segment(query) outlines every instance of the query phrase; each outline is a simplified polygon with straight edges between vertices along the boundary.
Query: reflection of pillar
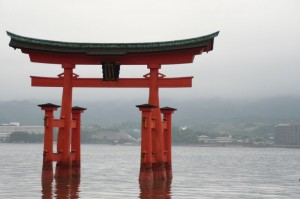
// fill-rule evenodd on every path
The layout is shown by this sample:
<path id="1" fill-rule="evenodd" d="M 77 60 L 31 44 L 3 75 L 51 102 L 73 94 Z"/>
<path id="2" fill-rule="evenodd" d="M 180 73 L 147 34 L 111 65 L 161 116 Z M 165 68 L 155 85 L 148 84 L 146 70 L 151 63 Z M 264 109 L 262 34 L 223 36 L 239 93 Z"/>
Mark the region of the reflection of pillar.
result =
<path id="1" fill-rule="evenodd" d="M 150 198 L 148 199 L 152 198 L 150 199 L 154 198 L 153 195 L 153 184 L 151 183 L 145 183 L 141 182 L 143 183 L 140 182 L 140 191 L 139 198 L 142 199 L 146 199 Z M 162 198 L 162 196 L 159 197 Z"/>
<path id="2" fill-rule="evenodd" d="M 168 180 L 172 179 L 172 153 L 171 149 L 172 143 L 172 116 L 171 116 L 177 109 L 172 108 L 168 107 L 164 107 L 160 109 L 163 115 L 166 126 L 164 129 L 164 143 L 166 156 L 165 158 L 165 162 L 166 176 Z"/>
<path id="3" fill-rule="evenodd" d="M 172 196 L 171 189 L 171 181 L 154 181 L 153 184 L 146 183 L 140 182 L 140 193 L 139 198 L 143 199 L 154 198 L 158 198 L 171 199 L 171 194 Z"/>
<path id="4" fill-rule="evenodd" d="M 44 122 L 44 142 L 43 161 L 44 163 L 48 162 L 51 163 L 51 167 L 52 169 L 53 153 L 53 121 L 54 119 L 53 112 L 59 108 L 60 106 L 54 104 L 48 103 L 47 104 L 43 104 L 37 105 L 42 108 L 41 109 L 45 111 Z"/>
<path id="5" fill-rule="evenodd" d="M 52 162 L 51 164 L 51 169 L 48 167 L 44 168 L 44 164 L 42 170 L 42 176 L 41 180 L 42 186 L 42 199 L 52 199 L 53 195 L 53 189 L 52 191 L 53 181 L 53 175 Z"/>
<path id="6" fill-rule="evenodd" d="M 80 198 L 79 193 L 80 193 L 79 189 L 80 185 L 80 176 L 76 176 L 72 175 L 70 187 L 70 197 L 68 197 L 72 199 L 76 199 Z"/>
<path id="7" fill-rule="evenodd" d="M 57 175 L 56 173 L 55 180 L 56 184 L 55 182 L 56 187 L 55 188 L 55 192 L 56 198 L 60 198 L 63 199 L 68 198 L 75 199 L 80 198 L 79 193 L 80 179 L 80 175 L 76 176 L 73 176 L 72 173 L 73 173 L 72 168 L 68 168 L 70 169 L 69 175 Z"/>
<path id="8" fill-rule="evenodd" d="M 152 141 L 155 161 L 153 163 L 153 177 L 155 181 L 162 181 L 166 180 L 166 177 L 164 161 L 164 141 L 161 117 L 161 113 L 159 107 L 159 84 L 158 86 L 160 64 L 149 64 L 148 67 L 150 70 L 150 74 L 149 97 L 149 101 L 148 103 L 153 105 L 157 107 L 152 110 L 152 116 L 155 120 L 155 127 L 152 132 L 153 132 L 153 143 Z"/>
<path id="9" fill-rule="evenodd" d="M 80 198 L 79 193 L 80 193 L 79 189 L 80 185 L 80 176 L 66 175 L 60 175 L 56 174 L 54 180 L 54 184 L 53 181 L 53 177 L 48 179 L 42 178 L 42 191 L 41 189 L 42 195 L 42 199 L 43 199 L 62 198 L 60 199 L 70 198 L 75 199 Z M 72 168 L 68 168 L 72 171 L 68 172 L 69 174 L 73 173 Z"/>
<path id="10" fill-rule="evenodd" d="M 137 106 L 141 112 L 142 110 L 142 114 L 141 135 L 141 159 L 140 170 L 139 181 L 143 181 L 152 182 L 153 179 L 152 166 L 153 161 L 152 156 L 152 131 L 153 127 L 152 120 L 152 113 L 151 115 L 152 109 L 156 107 L 155 106 L 148 104 L 145 104 L 141 105 L 137 105 L 136 108 Z"/>
<path id="11" fill-rule="evenodd" d="M 153 185 L 152 198 L 158 198 L 171 199 L 171 181 L 167 181 L 163 182 L 159 181 L 155 181 Z"/>
<path id="12" fill-rule="evenodd" d="M 81 113 L 83 113 L 86 108 L 76 106 L 72 108 L 72 118 L 74 122 L 75 120 L 75 128 L 72 129 L 71 144 L 71 150 L 73 154 L 74 152 L 74 158 L 72 164 L 73 169 L 75 173 L 73 173 L 73 175 L 80 174 L 80 166 L 81 150 L 80 143 L 81 143 L 80 139 L 81 133 Z"/>
<path id="13" fill-rule="evenodd" d="M 70 195 L 71 175 L 71 168 L 69 168 L 69 173 L 64 173 L 62 176 L 60 172 L 59 175 L 57 172 L 55 175 L 55 190 L 54 190 L 56 198 L 60 199 L 71 198 Z M 56 169 L 57 171 L 57 168 Z M 70 175 L 67 175 L 68 174 Z"/>

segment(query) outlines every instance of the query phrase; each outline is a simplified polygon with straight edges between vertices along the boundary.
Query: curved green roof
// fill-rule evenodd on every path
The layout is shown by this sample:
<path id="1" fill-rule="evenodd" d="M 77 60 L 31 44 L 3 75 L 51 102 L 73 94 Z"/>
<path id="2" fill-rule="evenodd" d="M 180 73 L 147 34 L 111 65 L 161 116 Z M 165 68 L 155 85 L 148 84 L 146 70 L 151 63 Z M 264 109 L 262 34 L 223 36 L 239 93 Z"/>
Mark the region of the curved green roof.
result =
<path id="1" fill-rule="evenodd" d="M 46 40 L 27 37 L 21 36 L 7 31 L 7 35 L 11 37 L 10 46 L 14 48 L 27 49 L 42 51 L 60 52 L 69 53 L 79 53 L 100 55 L 105 54 L 119 54 L 136 53 L 157 52 L 175 50 L 180 50 L 201 47 L 205 47 L 210 46 L 210 49 L 207 49 L 207 51 L 212 50 L 213 43 L 214 37 L 218 36 L 219 32 L 217 32 L 204 36 L 181 40 L 158 42 L 134 43 L 86 43 L 66 42 Z"/>

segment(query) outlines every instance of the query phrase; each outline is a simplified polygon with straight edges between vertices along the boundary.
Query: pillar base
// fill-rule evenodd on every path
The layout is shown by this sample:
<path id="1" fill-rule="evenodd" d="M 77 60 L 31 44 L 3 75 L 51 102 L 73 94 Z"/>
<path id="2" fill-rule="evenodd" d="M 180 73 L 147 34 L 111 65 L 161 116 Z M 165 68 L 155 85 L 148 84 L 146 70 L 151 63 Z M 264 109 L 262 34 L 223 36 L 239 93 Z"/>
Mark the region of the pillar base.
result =
<path id="1" fill-rule="evenodd" d="M 72 177 L 76 177 L 80 176 L 81 170 L 81 166 L 80 161 L 73 161 L 72 164 L 72 169 L 71 173 Z"/>
<path id="2" fill-rule="evenodd" d="M 56 178 L 69 178 L 71 176 L 72 166 L 71 162 L 57 162 L 56 166 L 55 177 Z"/>
<path id="3" fill-rule="evenodd" d="M 41 175 L 42 182 L 51 182 L 52 184 L 53 178 L 53 168 L 52 161 L 44 161 L 42 167 L 42 177 Z"/>
<path id="4" fill-rule="evenodd" d="M 139 182 L 147 182 L 151 183 L 153 182 L 153 178 L 152 163 L 142 163 L 140 166 Z"/>
<path id="5" fill-rule="evenodd" d="M 159 162 L 153 163 L 152 167 L 153 171 L 153 180 L 156 181 L 165 181 L 167 180 L 166 176 L 166 172 L 164 162 L 160 161 L 162 162 Z"/>
<path id="6" fill-rule="evenodd" d="M 166 161 L 165 166 L 166 176 L 167 180 L 172 180 L 173 177 L 172 172 L 172 164 L 167 162 Z"/>

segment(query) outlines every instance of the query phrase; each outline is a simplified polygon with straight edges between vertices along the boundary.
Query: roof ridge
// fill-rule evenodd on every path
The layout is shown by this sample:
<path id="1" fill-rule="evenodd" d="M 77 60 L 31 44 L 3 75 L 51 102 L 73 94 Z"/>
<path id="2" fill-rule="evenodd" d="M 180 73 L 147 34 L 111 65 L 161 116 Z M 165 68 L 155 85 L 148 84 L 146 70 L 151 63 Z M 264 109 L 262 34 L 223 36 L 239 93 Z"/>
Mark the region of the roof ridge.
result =
<path id="1" fill-rule="evenodd" d="M 154 42 L 146 42 L 124 43 L 100 43 L 78 42 L 70 42 L 56 41 L 41 39 L 34 38 L 22 36 L 8 31 L 6 31 L 8 36 L 17 41 L 28 43 L 40 44 L 48 46 L 66 47 L 87 48 L 99 48 L 97 47 L 106 48 L 139 48 L 160 47 L 177 46 L 201 42 L 207 40 L 213 39 L 214 37 L 218 36 L 219 32 L 219 31 L 215 32 L 211 34 L 198 37 L 191 38 L 179 40 L 166 41 Z"/>

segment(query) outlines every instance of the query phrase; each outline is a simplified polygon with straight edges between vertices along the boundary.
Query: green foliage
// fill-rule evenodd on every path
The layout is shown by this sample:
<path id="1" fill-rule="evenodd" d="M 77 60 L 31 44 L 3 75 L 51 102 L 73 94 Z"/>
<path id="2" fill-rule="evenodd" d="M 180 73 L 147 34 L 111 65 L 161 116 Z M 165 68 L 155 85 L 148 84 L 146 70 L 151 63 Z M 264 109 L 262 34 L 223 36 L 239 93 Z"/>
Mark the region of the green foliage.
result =
<path id="1" fill-rule="evenodd" d="M 10 136 L 9 141 L 12 142 L 17 142 L 34 143 L 39 143 L 43 142 L 43 134 L 39 134 L 24 132 L 13 132 Z"/>
<path id="2" fill-rule="evenodd" d="M 118 126 L 108 127 L 102 127 L 99 125 L 90 125 L 92 126 L 87 126 L 82 128 L 81 131 L 81 139 L 82 143 L 86 143 L 105 144 L 123 144 L 128 142 L 132 142 L 133 141 L 128 138 L 129 133 L 128 133 L 122 128 Z"/>
<path id="3" fill-rule="evenodd" d="M 182 128 L 174 125 L 172 131 L 172 143 L 176 145 L 180 145 L 199 144 L 198 136 L 202 135 L 206 135 L 212 138 L 220 136 L 227 136 L 231 135 L 234 139 L 249 140 L 259 142 L 270 140 L 270 137 L 274 137 L 275 128 L 275 124 L 255 123 L 241 123 L 237 124 L 229 123 L 215 123 L 211 124 L 205 124 L 202 129 L 201 123 L 199 126 L 191 128 Z M 119 125 L 115 125 L 111 127 L 104 127 L 97 125 L 83 126 L 81 130 L 81 142 L 84 143 L 107 144 L 122 144 L 130 142 L 134 142 L 131 140 L 125 137 L 129 135 L 136 139 L 135 142 L 140 139 L 140 135 L 139 124 L 134 124 L 124 123 Z M 37 134 L 25 132 L 13 132 L 10 137 L 8 141 L 11 142 L 35 143 L 39 143 L 43 142 L 43 134 Z M 56 140 L 56 136 L 57 132 L 54 132 L 54 140 Z"/>
<path id="4" fill-rule="evenodd" d="M 198 142 L 198 138 L 197 136 L 202 133 L 189 128 L 183 129 L 182 129 L 178 127 L 174 127 L 172 130 L 172 143 L 175 144 L 197 144 Z"/>
<path id="5" fill-rule="evenodd" d="M 219 124 L 222 126 L 219 128 L 224 129 L 222 130 L 228 132 L 236 139 L 250 139 L 259 138 L 262 140 L 266 140 L 274 136 L 275 128 L 275 124 L 255 123 L 240 123 L 242 124 L 237 124 L 225 127 L 226 126 Z"/>

